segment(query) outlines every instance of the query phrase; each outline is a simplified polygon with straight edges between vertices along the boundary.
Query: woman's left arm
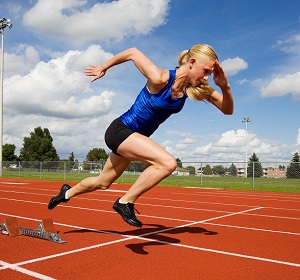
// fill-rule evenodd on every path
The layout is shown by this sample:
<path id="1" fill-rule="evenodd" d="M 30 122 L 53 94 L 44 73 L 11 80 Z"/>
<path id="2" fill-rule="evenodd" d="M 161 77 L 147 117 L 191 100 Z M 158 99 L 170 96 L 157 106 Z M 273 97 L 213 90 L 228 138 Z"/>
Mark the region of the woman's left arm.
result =
<path id="1" fill-rule="evenodd" d="M 211 95 L 209 99 L 209 101 L 219 109 L 225 114 L 231 115 L 233 113 L 234 107 L 234 102 L 232 93 L 225 73 L 223 69 L 220 64 L 216 60 L 213 74 L 214 76 L 214 81 L 216 85 L 220 87 L 222 94 L 216 91 L 214 91 Z"/>

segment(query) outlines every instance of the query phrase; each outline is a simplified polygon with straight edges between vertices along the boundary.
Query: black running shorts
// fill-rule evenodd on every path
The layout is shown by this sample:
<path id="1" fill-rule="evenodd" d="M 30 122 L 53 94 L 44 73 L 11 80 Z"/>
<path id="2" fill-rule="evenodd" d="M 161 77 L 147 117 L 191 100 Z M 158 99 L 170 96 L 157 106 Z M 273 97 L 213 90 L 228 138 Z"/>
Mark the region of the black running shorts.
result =
<path id="1" fill-rule="evenodd" d="M 119 119 L 121 118 L 116 118 L 110 125 L 107 129 L 105 133 L 105 142 L 108 147 L 112 150 L 112 152 L 118 155 L 117 150 L 120 144 L 131 135 L 131 134 L 135 132 L 126 127 L 124 123 Z"/>

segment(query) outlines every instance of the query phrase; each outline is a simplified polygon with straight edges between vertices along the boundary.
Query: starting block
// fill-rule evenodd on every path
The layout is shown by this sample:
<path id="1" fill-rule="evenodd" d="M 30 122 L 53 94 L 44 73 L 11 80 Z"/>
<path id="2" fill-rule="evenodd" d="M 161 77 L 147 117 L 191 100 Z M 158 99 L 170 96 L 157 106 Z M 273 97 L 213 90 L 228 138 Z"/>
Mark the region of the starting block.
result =
<path id="1" fill-rule="evenodd" d="M 62 244 L 62 243 L 66 243 L 66 241 L 61 240 L 60 236 L 59 236 L 57 231 L 54 228 L 53 221 L 51 218 L 47 219 L 42 219 L 42 220 L 39 224 L 37 230 L 32 229 L 19 226 L 16 218 L 14 217 L 10 217 L 12 218 L 5 218 L 4 223 L 0 224 L 0 231 L 4 234 L 14 237 L 21 235 L 23 235 L 42 239 Z"/>

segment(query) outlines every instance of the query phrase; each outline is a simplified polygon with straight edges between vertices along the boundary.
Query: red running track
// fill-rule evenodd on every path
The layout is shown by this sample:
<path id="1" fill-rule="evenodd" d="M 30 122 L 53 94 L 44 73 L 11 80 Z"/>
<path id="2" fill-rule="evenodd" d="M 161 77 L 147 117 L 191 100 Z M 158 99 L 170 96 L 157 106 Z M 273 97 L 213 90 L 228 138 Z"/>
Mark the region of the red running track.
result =
<path id="1" fill-rule="evenodd" d="M 139 199 L 136 206 L 140 213 L 139 218 L 145 225 L 140 229 L 129 226 L 112 209 L 112 205 L 117 198 L 122 196 L 129 186 L 118 184 L 112 186 L 110 190 L 94 192 L 77 197 L 51 211 L 47 209 L 48 200 L 58 193 L 62 183 L 50 181 L 34 181 L 0 178 L 0 224 L 8 217 L 16 217 L 20 226 L 35 229 L 41 219 L 52 218 L 61 238 L 68 243 L 59 244 L 36 238 L 26 236 L 10 237 L 0 233 L 0 279 L 146 279 L 257 279 L 299 279 L 300 269 L 300 194 L 214 190 L 193 188 L 161 187 L 157 186 Z"/>

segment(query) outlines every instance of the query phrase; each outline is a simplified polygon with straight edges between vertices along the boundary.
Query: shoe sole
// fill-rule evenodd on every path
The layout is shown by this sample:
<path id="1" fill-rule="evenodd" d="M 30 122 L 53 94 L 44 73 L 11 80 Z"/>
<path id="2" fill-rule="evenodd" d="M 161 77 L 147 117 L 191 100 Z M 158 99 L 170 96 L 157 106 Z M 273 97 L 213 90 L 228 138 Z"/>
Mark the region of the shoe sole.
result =
<path id="1" fill-rule="evenodd" d="M 51 198 L 49 203 L 48 205 L 48 209 L 50 210 L 54 209 L 57 205 L 61 203 L 65 203 L 69 201 L 69 199 L 67 200 L 64 199 L 58 202 L 55 201 L 57 197 L 60 197 L 58 196 L 62 195 L 63 187 L 62 187 L 58 195 L 54 197 Z M 66 191 L 65 189 L 65 192 L 70 189 L 72 187 L 68 188 L 67 189 Z"/>
<path id="2" fill-rule="evenodd" d="M 121 210 L 120 210 L 115 206 L 113 206 L 113 209 L 121 216 L 124 221 L 130 225 L 140 228 L 142 227 L 142 223 L 139 225 L 133 223 L 126 217 L 128 216 L 123 216 L 123 214 Z"/>

